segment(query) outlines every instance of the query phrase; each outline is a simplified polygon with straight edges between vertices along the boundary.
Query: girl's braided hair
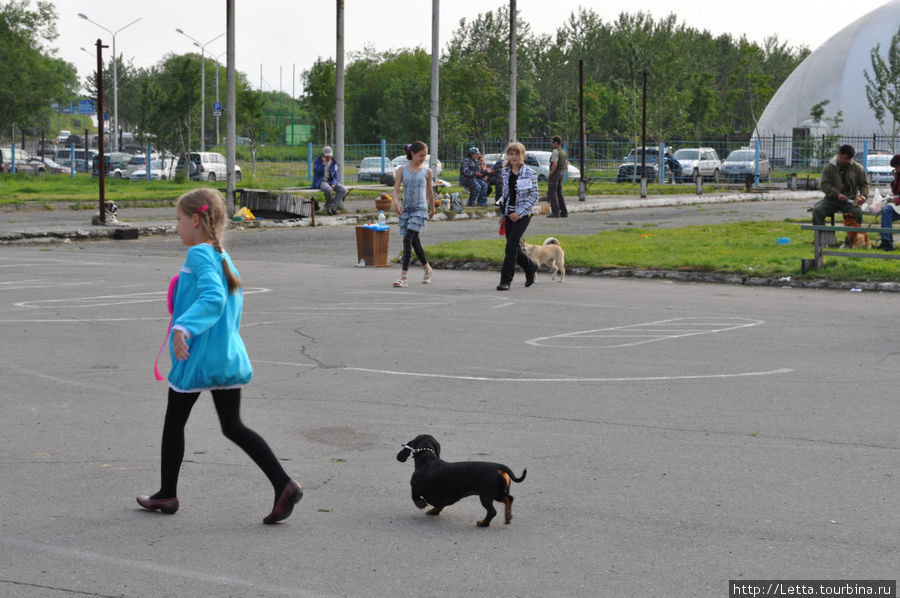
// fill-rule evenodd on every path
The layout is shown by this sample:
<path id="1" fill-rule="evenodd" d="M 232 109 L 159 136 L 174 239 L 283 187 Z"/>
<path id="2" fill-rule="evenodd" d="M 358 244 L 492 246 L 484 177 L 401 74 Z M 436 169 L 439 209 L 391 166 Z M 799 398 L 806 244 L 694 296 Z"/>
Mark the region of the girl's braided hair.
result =
<path id="1" fill-rule="evenodd" d="M 234 293 L 241 285 L 240 279 L 236 276 L 229 266 L 223 252 L 221 240 L 224 234 L 226 217 L 224 199 L 220 193 L 210 188 L 198 188 L 182 195 L 177 201 L 176 207 L 189 216 L 196 214 L 200 217 L 200 221 L 215 250 L 220 254 L 224 273 L 229 292 Z"/>

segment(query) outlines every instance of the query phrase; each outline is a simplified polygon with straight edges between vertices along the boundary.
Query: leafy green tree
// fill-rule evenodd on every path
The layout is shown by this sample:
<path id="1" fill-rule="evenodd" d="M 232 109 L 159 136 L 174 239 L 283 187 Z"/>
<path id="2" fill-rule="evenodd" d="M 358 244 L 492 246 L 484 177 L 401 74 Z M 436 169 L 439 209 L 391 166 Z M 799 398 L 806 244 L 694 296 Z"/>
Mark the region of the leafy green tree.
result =
<path id="1" fill-rule="evenodd" d="M 900 28 L 892 37 L 886 60 L 881 55 L 880 42 L 871 51 L 872 75 L 865 69 L 864 74 L 866 81 L 866 95 L 868 104 L 882 128 L 882 132 L 886 132 L 884 128 L 886 118 L 890 115 L 890 135 L 892 139 L 896 138 L 900 125 L 900 80 Z"/>
<path id="2" fill-rule="evenodd" d="M 256 177 L 256 153 L 261 135 L 261 131 L 265 125 L 264 120 L 264 110 L 266 103 L 266 94 L 250 89 L 246 89 L 236 96 L 236 112 L 242 116 L 236 124 L 237 129 L 245 136 L 250 139 L 251 167 L 251 176 Z"/>
<path id="3" fill-rule="evenodd" d="M 11 126 L 16 123 L 21 127 L 35 127 L 48 124 L 50 119 L 50 106 L 55 101 L 67 101 L 75 96 L 77 85 L 77 75 L 74 66 L 54 56 L 55 51 L 45 46 L 57 38 L 55 8 L 51 2 L 38 1 L 34 10 L 30 8 L 31 0 L 11 0 L 4 4 L 0 4 L 0 96 L 0 140 L 11 131 Z"/>
<path id="4" fill-rule="evenodd" d="M 313 66 L 302 74 L 304 91 L 303 102 L 304 108 L 314 117 L 315 136 L 327 143 L 333 138 L 335 121 L 336 93 L 336 66 L 333 60 L 326 60 L 319 58 Z"/>

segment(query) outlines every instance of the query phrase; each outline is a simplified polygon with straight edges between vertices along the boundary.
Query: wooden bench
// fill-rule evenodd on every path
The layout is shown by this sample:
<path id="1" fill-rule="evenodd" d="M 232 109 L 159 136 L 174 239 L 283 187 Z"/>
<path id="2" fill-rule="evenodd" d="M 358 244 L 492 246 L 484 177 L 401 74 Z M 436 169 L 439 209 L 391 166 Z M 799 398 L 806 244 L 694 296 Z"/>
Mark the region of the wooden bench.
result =
<path id="1" fill-rule="evenodd" d="M 814 232 L 814 259 L 801 259 L 801 270 L 803 275 L 812 269 L 821 269 L 824 265 L 824 256 L 883 259 L 900 259 L 900 253 L 882 252 L 875 253 L 852 251 L 832 251 L 827 249 L 831 240 L 835 238 L 835 232 L 852 232 L 884 234 L 892 234 L 900 231 L 890 228 L 858 227 L 852 227 L 821 225 L 801 225 L 801 230 L 810 230 Z"/>

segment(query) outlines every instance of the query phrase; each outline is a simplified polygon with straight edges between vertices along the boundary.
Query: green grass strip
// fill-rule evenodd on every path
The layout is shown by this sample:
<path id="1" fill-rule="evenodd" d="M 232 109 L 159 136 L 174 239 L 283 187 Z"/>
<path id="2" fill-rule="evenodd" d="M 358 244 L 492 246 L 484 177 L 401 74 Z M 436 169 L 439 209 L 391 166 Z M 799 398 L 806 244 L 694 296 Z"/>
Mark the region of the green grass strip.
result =
<path id="1" fill-rule="evenodd" d="M 900 264 L 893 260 L 857 259 L 826 257 L 824 269 L 801 275 L 800 259 L 813 257 L 813 233 L 800 230 L 800 224 L 784 221 L 755 221 L 679 228 L 625 228 L 583 236 L 557 235 L 564 250 L 567 269 L 582 268 L 592 271 L 611 269 L 673 270 L 678 271 L 714 272 L 763 277 L 794 277 L 806 279 L 900 281 Z M 505 240 L 499 236 L 493 239 L 443 243 L 427 246 L 429 258 L 439 261 L 467 262 L 472 261 L 492 263 L 499 266 L 503 259 Z M 526 241 L 533 244 L 541 244 L 546 236 L 528 235 Z M 777 243 L 777 238 L 789 238 L 791 243 L 781 245 Z"/>

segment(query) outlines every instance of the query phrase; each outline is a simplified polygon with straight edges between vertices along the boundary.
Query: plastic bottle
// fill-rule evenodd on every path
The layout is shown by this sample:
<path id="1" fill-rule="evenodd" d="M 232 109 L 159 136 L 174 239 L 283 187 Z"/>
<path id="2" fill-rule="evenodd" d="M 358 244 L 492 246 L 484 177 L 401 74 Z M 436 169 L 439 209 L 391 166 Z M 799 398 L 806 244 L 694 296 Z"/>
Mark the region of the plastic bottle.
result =
<path id="1" fill-rule="evenodd" d="M 386 219 L 383 211 L 380 211 L 378 217 L 378 225 L 380 226 L 384 226 L 386 222 Z"/>

